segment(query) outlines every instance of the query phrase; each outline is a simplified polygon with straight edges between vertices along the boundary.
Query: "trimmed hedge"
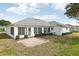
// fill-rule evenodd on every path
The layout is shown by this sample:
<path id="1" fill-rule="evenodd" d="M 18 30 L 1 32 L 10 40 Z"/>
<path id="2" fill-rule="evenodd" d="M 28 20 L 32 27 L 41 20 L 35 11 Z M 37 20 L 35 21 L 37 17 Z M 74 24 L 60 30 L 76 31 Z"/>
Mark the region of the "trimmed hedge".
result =
<path id="1" fill-rule="evenodd" d="M 74 32 L 68 32 L 66 33 L 62 33 L 62 35 L 72 34 Z"/>
<path id="2" fill-rule="evenodd" d="M 35 37 L 44 36 L 48 35 L 52 35 L 54 33 L 42 33 L 40 34 L 36 34 Z"/>

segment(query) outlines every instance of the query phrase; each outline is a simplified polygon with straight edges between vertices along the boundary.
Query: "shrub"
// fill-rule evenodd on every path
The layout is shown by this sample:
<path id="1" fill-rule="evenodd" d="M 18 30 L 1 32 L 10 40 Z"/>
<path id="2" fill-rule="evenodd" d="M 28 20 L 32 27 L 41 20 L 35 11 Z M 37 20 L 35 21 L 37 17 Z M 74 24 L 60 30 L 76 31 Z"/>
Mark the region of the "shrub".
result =
<path id="1" fill-rule="evenodd" d="M 42 36 L 39 34 L 35 34 L 35 38 L 36 37 Z"/>
<path id="2" fill-rule="evenodd" d="M 28 38 L 28 35 L 24 35 L 24 38 Z"/>
<path id="3" fill-rule="evenodd" d="M 50 35 L 54 35 L 51 33 L 42 33 L 40 34 L 35 34 L 35 37 L 43 36 Z"/>
<path id="4" fill-rule="evenodd" d="M 4 28 L 0 28 L 0 32 L 4 32 L 6 30 Z"/>
<path id="5" fill-rule="evenodd" d="M 72 32 L 68 32 L 66 33 L 62 33 L 62 35 L 71 34 L 72 34 Z"/>
<path id="6" fill-rule="evenodd" d="M 53 33 L 49 33 L 46 35 L 53 35 Z"/>
<path id="7" fill-rule="evenodd" d="M 16 40 L 20 39 L 20 37 L 18 36 L 16 36 Z"/>

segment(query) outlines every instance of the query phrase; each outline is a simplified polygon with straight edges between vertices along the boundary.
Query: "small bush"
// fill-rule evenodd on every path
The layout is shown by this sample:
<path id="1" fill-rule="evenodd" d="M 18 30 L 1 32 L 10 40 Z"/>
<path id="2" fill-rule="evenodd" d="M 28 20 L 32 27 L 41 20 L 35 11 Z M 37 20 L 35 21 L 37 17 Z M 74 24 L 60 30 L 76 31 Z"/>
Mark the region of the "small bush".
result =
<path id="1" fill-rule="evenodd" d="M 53 35 L 53 33 L 48 33 L 48 35 Z"/>
<path id="2" fill-rule="evenodd" d="M 4 32 L 6 30 L 4 28 L 0 28 L 0 32 Z"/>
<path id="3" fill-rule="evenodd" d="M 20 39 L 20 37 L 18 36 L 16 36 L 16 40 Z"/>
<path id="4" fill-rule="evenodd" d="M 42 33 L 40 34 L 36 34 L 35 37 L 43 36 L 50 35 L 54 35 L 51 33 Z"/>
<path id="5" fill-rule="evenodd" d="M 71 32 L 67 32 L 69 33 L 62 33 L 62 35 L 71 34 L 73 33 Z"/>
<path id="6" fill-rule="evenodd" d="M 24 38 L 28 38 L 28 35 L 24 35 Z"/>
<path id="7" fill-rule="evenodd" d="M 35 34 L 35 37 L 37 37 L 41 36 L 41 34 Z"/>
<path id="8" fill-rule="evenodd" d="M 40 35 L 44 36 L 47 34 L 43 33 Z"/>

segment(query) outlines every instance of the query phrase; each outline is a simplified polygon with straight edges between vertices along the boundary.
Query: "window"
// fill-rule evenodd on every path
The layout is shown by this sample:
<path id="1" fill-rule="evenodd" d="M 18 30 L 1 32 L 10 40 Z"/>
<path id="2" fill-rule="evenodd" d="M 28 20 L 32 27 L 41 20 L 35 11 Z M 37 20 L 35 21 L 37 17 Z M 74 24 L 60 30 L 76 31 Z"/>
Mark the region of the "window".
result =
<path id="1" fill-rule="evenodd" d="M 26 28 L 22 27 L 22 33 L 20 34 L 25 35 L 25 29 Z"/>
<path id="2" fill-rule="evenodd" d="M 53 30 L 53 28 L 50 29 Z"/>
<path id="3" fill-rule="evenodd" d="M 48 28 L 48 32 L 50 32 L 50 28 Z"/>
<path id="4" fill-rule="evenodd" d="M 44 33 L 47 33 L 47 28 L 44 28 Z"/>
<path id="5" fill-rule="evenodd" d="M 25 35 L 25 28 L 23 27 L 18 27 L 18 35 Z"/>
<path id="6" fill-rule="evenodd" d="M 21 35 L 21 27 L 18 27 L 18 35 Z"/>
<path id="7" fill-rule="evenodd" d="M 11 27 L 11 34 L 14 35 L 14 29 L 15 28 Z"/>
<path id="8" fill-rule="evenodd" d="M 42 32 L 42 28 L 38 28 L 38 33 L 41 34 Z"/>
<path id="9" fill-rule="evenodd" d="M 37 28 L 35 26 L 34 31 L 34 33 L 37 34 Z"/>

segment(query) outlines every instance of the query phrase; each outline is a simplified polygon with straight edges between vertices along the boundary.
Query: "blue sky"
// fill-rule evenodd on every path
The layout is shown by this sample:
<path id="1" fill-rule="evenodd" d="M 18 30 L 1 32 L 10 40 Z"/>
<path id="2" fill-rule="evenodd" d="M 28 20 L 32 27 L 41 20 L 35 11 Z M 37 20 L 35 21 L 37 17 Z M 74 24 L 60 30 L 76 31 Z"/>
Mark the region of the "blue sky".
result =
<path id="1" fill-rule="evenodd" d="M 31 17 L 45 20 L 46 21 L 56 21 L 62 23 L 75 25 L 79 25 L 76 23 L 77 22 L 72 19 L 69 19 L 65 14 L 64 16 L 65 9 L 64 9 L 67 4 L 68 3 L 25 3 L 27 4 L 23 3 L 25 4 L 21 3 L 0 3 L 0 19 L 5 19 L 11 21 L 13 23 L 21 20 L 26 18 Z"/>

